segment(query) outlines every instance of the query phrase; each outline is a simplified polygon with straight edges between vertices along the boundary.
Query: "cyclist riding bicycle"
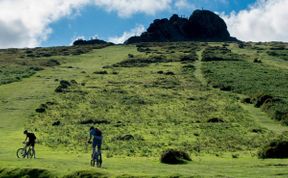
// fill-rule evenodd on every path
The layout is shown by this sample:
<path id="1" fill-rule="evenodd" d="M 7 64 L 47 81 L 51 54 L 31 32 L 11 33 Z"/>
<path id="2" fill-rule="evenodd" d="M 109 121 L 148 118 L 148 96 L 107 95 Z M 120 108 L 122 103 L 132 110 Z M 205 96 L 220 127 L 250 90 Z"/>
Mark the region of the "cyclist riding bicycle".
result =
<path id="1" fill-rule="evenodd" d="M 96 153 L 100 155 L 100 160 L 102 160 L 101 153 L 102 137 L 102 133 L 98 128 L 94 128 L 93 126 L 91 127 L 90 128 L 90 137 L 88 143 L 92 143 L 92 153 L 91 157 L 94 158 Z M 93 142 L 91 142 L 91 140 L 93 137 Z M 96 149 L 96 145 L 97 147 L 97 152 Z"/>
<path id="2" fill-rule="evenodd" d="M 25 129 L 24 133 L 26 136 L 24 143 L 26 143 L 25 147 L 24 148 L 26 151 L 27 147 L 31 146 L 34 157 L 35 158 L 36 158 L 35 145 L 36 138 L 35 134 L 31 132 L 31 133 L 26 130 Z M 27 140 L 28 138 L 28 142 L 26 142 Z"/>

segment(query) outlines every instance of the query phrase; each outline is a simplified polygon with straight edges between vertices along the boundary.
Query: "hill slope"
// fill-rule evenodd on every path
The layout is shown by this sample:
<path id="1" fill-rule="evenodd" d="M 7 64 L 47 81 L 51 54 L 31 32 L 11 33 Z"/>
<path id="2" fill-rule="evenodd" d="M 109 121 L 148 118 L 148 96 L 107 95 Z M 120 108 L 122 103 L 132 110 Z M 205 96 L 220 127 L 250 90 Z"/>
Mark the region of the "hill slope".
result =
<path id="1" fill-rule="evenodd" d="M 253 157 L 263 145 L 276 138 L 287 134 L 287 127 L 272 119 L 274 110 L 283 112 L 282 119 L 285 124 L 286 89 L 287 63 L 285 57 L 286 44 L 273 43 L 259 44 L 245 44 L 244 48 L 235 43 L 149 43 L 136 46 L 113 46 L 92 51 L 80 56 L 58 56 L 35 58 L 36 61 L 57 60 L 61 65 L 45 67 L 30 77 L 14 83 L 1 85 L 1 119 L 1 132 L 0 157 L 1 176 L 9 172 L 22 171 L 5 168 L 14 167 L 30 167 L 46 169 L 60 176 L 83 170 L 90 170 L 82 174 L 95 174 L 94 169 L 88 169 L 89 155 L 86 143 L 88 127 L 95 124 L 104 132 L 105 140 L 103 147 L 104 161 L 104 169 L 99 171 L 107 176 L 131 175 L 144 176 L 162 175 L 167 176 L 177 175 L 188 176 L 228 176 L 245 177 L 258 175 L 259 171 L 263 171 L 264 176 L 286 175 L 287 160 L 268 160 L 263 162 Z M 15 160 L 14 153 L 22 138 L 23 127 L 34 130 L 40 142 L 37 148 L 40 160 Z M 158 160 L 162 151 L 169 148 L 180 149 L 190 153 L 193 161 L 187 165 L 177 166 L 161 165 Z M 273 97 L 258 108 L 253 106 L 258 102 L 254 99 L 255 90 Z M 59 90 L 61 79 L 70 82 L 70 87 Z M 245 83 L 249 83 L 253 80 L 253 87 L 243 87 Z M 254 104 L 242 103 L 249 97 Z M 271 51 L 276 52 L 278 56 L 271 56 Z M 41 113 L 34 111 L 42 107 Z M 255 57 L 262 62 L 254 62 Z M 277 74 L 277 78 L 268 78 Z M 232 157 L 240 157 L 233 161 Z M 31 61 L 28 56 L 25 61 Z M 207 167 L 213 168 L 209 172 Z M 277 166 L 280 162 L 282 166 Z"/>

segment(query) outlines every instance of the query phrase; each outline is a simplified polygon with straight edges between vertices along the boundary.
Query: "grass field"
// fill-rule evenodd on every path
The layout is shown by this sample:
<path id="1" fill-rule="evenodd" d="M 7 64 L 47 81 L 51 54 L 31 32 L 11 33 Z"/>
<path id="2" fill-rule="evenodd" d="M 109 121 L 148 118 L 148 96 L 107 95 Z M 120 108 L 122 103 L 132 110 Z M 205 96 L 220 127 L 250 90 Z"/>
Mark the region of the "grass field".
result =
<path id="1" fill-rule="evenodd" d="M 288 131 L 285 121 L 287 109 L 287 69 L 287 61 L 274 56 L 270 59 L 272 47 L 280 44 L 248 44 L 244 49 L 235 44 L 209 43 L 184 43 L 143 44 L 136 46 L 113 46 L 93 50 L 89 48 L 84 54 L 59 56 L 57 50 L 50 56 L 36 56 L 40 53 L 46 54 L 45 50 L 28 52 L 32 57 L 27 56 L 27 52 L 19 51 L 26 55 L 23 59 L 29 60 L 28 69 L 34 71 L 30 76 L 11 66 L 15 64 L 24 66 L 15 60 L 7 64 L 2 59 L 0 64 L 6 67 L 0 70 L 14 71 L 0 77 L 15 76 L 15 72 L 22 74 L 19 79 L 0 85 L 0 116 L 1 120 L 0 133 L 0 177 L 30 176 L 57 177 L 90 177 L 163 177 L 288 177 L 288 159 L 258 159 L 257 154 L 262 147 L 280 136 L 286 138 Z M 89 167 L 90 148 L 86 143 L 90 125 L 96 125 L 104 132 L 103 154 L 104 158 L 103 169 Z M 36 148 L 38 160 L 19 160 L 14 153 L 24 139 L 23 130 L 28 129 L 36 133 L 39 143 Z M 191 154 L 192 161 L 183 165 L 170 165 L 159 163 L 160 156 L 163 151 L 170 148 L 182 150 Z M 272 96 L 274 100 L 259 108 L 242 102 L 243 99 L 256 97 L 257 92 Z M 55 93 L 62 80 L 68 81 L 72 85 Z M 209 52 L 210 60 L 203 60 L 202 56 L 207 48 L 214 49 Z M 216 46 L 226 46 L 222 55 L 218 55 Z M 279 119 L 273 120 L 276 110 L 284 114 Z M 46 111 L 38 113 L 34 110 L 42 106 Z M 2 58 L 9 58 L 9 54 L 2 50 Z M 261 57 L 261 64 L 252 61 Z M 30 66 L 44 68 L 36 71 Z M 51 66 L 51 60 L 60 62 Z M 281 55 L 286 54 L 281 47 Z"/>

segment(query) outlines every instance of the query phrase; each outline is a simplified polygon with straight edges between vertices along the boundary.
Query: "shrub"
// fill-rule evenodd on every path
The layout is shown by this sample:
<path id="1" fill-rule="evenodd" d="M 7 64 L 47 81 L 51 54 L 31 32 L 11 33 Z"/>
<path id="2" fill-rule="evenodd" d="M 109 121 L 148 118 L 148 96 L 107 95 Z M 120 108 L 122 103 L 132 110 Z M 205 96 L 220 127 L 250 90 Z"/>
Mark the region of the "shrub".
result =
<path id="1" fill-rule="evenodd" d="M 41 104 L 35 111 L 39 113 L 44 113 L 48 107 L 46 104 Z"/>
<path id="2" fill-rule="evenodd" d="M 164 74 L 166 75 L 175 75 L 175 73 L 171 71 L 169 71 Z"/>
<path id="3" fill-rule="evenodd" d="M 256 58 L 252 61 L 255 63 L 262 63 L 261 59 L 258 59 Z"/>
<path id="4" fill-rule="evenodd" d="M 192 62 L 197 60 L 198 58 L 195 52 L 193 53 L 192 53 L 188 55 L 182 56 L 180 59 L 180 61 L 185 62 Z"/>
<path id="5" fill-rule="evenodd" d="M 265 94 L 261 94 L 257 96 L 254 98 L 255 107 L 259 107 L 258 108 L 262 106 L 263 104 L 273 100 L 273 96 Z"/>
<path id="6" fill-rule="evenodd" d="M 220 83 L 213 85 L 214 88 L 218 88 L 223 91 L 231 91 L 234 89 L 232 87 L 224 83 Z"/>
<path id="7" fill-rule="evenodd" d="M 174 60 L 168 59 L 165 57 L 167 56 L 159 55 L 152 55 L 148 57 L 142 57 L 136 56 L 132 58 L 127 59 L 120 62 L 112 65 L 112 67 L 144 67 L 150 65 L 148 64 L 156 63 L 160 63 L 171 62 Z"/>
<path id="8" fill-rule="evenodd" d="M 171 149 L 164 151 L 162 154 L 160 159 L 161 163 L 170 164 L 184 164 L 188 161 L 191 161 L 191 159 L 188 153 L 185 153 L 187 152 L 176 150 Z"/>
<path id="9" fill-rule="evenodd" d="M 104 70 L 105 71 L 95 71 L 94 74 L 102 74 L 103 75 L 108 74 L 108 72 Z"/>
<path id="10" fill-rule="evenodd" d="M 133 135 L 129 134 L 125 134 L 127 135 L 123 135 L 117 136 L 113 139 L 115 140 L 126 141 L 130 141 L 135 139 Z"/>
<path id="11" fill-rule="evenodd" d="M 265 159 L 268 158 L 288 158 L 288 141 L 286 140 L 275 140 L 269 143 L 269 144 L 264 146 L 262 150 L 258 153 L 259 158 Z"/>
<path id="12" fill-rule="evenodd" d="M 240 59 L 244 57 L 234 53 L 233 54 L 231 50 L 225 47 L 209 47 L 205 49 L 202 55 L 202 60 L 205 61 L 237 61 L 242 60 Z"/>
<path id="13" fill-rule="evenodd" d="M 243 103 L 250 104 L 252 104 L 252 102 L 251 98 L 244 98 L 240 101 Z"/>
<path id="14" fill-rule="evenodd" d="M 61 93 L 62 92 L 66 92 L 67 90 L 71 85 L 71 83 L 70 82 L 65 80 L 61 80 L 60 83 L 60 84 L 55 90 L 55 92 Z"/>
<path id="15" fill-rule="evenodd" d="M 52 126 L 58 126 L 62 123 L 60 121 L 56 121 L 52 123 Z"/>
<path id="16" fill-rule="evenodd" d="M 111 122 L 105 119 L 83 119 L 85 120 L 81 120 L 79 123 L 83 125 L 90 124 L 88 125 L 101 124 L 110 124 Z"/>
<path id="17" fill-rule="evenodd" d="M 219 118 L 212 118 L 207 121 L 209 123 L 222 123 L 225 121 L 223 119 Z"/>
<path id="18" fill-rule="evenodd" d="M 58 60 L 52 59 L 49 60 L 42 64 L 43 65 L 48 67 L 52 67 L 57 66 L 61 64 Z"/>

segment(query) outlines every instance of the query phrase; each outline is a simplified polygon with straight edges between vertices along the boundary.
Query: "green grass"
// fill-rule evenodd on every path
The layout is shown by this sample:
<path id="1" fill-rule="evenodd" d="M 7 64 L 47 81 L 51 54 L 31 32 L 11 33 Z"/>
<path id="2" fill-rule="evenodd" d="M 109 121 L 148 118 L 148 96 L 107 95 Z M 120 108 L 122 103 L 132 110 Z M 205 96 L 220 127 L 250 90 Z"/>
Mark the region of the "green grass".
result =
<path id="1" fill-rule="evenodd" d="M 250 63 L 246 61 L 238 61 L 236 62 L 232 61 L 228 62 L 218 61 L 216 62 L 209 62 L 205 63 L 203 70 L 211 85 L 218 88 L 228 89 L 232 91 L 250 96 L 252 98 L 256 98 L 262 94 L 269 95 L 275 98 L 274 101 L 268 102 L 263 105 L 262 109 L 270 114 L 272 118 L 283 121 L 286 124 L 288 115 L 284 113 L 288 113 L 287 102 L 288 91 L 286 88 L 288 87 L 287 80 L 288 76 L 288 72 L 282 69 L 278 69 L 261 64 L 254 63 Z M 278 117 L 277 112 L 279 115 Z"/>
<path id="2" fill-rule="evenodd" d="M 284 70 L 262 64 L 249 63 L 245 60 L 208 62 L 201 61 L 201 53 L 208 44 L 204 43 L 186 43 L 176 43 L 146 44 L 137 47 L 133 46 L 113 46 L 101 49 L 96 49 L 88 53 L 78 56 L 54 56 L 53 58 L 61 63 L 61 66 L 47 67 L 32 76 L 17 82 L 0 86 L 0 118 L 6 118 L 1 120 L 0 133 L 1 138 L 0 143 L 0 176 L 13 176 L 30 175 L 35 172 L 39 175 L 76 177 L 94 175 L 106 177 L 160 177 L 216 177 L 264 177 L 287 176 L 287 159 L 259 160 L 256 152 L 287 129 L 269 118 L 265 113 L 251 105 L 245 105 L 239 102 L 240 97 L 233 92 L 249 95 L 244 83 L 249 84 L 256 79 L 265 82 L 268 78 L 273 85 L 266 90 L 284 99 L 286 84 L 280 83 L 279 90 L 274 89 L 274 85 L 279 84 L 281 77 L 287 77 Z M 89 168 L 90 149 L 86 143 L 91 121 L 104 132 L 104 142 L 103 147 L 104 163 L 102 169 Z M 39 159 L 33 160 L 22 160 L 16 159 L 15 152 L 24 138 L 22 132 L 25 127 L 36 133 L 39 143 L 36 148 Z M 159 163 L 160 155 L 164 150 L 172 148 L 183 150 L 191 154 L 192 162 L 182 165 L 168 165 Z M 218 82 L 227 82 L 227 75 L 243 80 L 243 87 L 241 82 L 231 81 L 240 91 L 225 92 L 207 87 L 207 81 Z M 63 93 L 54 92 L 61 80 L 78 81 Z M 151 59 L 160 55 L 172 60 L 148 60 L 141 61 L 142 65 L 134 65 L 140 55 L 142 59 Z M 44 113 L 36 113 L 35 109 L 48 102 L 52 103 Z M 122 66 L 112 67 L 132 57 L 136 59 L 128 66 Z M 242 52 L 231 44 L 227 48 L 233 48 L 234 54 Z M 208 122 L 215 117 L 224 121 L 218 123 Z M 130 140 L 120 139 L 127 135 L 132 135 L 134 139 Z M 53 59 L 49 57 L 35 60 L 36 62 Z M 211 43 L 210 46 L 221 46 L 223 43 Z M 213 72 L 213 76 L 207 76 L 207 69 Z M 59 126 L 51 125 L 57 121 L 61 121 Z M 268 71 L 267 75 L 260 75 L 261 71 Z M 276 79 L 272 77 L 276 72 L 280 79 Z M 189 60 L 181 60 L 184 56 L 189 56 Z M 252 69 L 252 75 L 246 68 Z M 240 71 L 239 77 L 235 71 Z M 259 88 L 263 87 L 257 84 Z"/>

